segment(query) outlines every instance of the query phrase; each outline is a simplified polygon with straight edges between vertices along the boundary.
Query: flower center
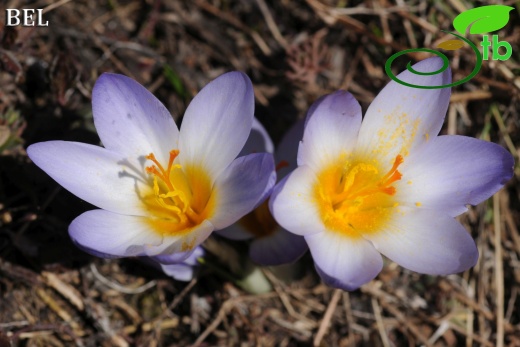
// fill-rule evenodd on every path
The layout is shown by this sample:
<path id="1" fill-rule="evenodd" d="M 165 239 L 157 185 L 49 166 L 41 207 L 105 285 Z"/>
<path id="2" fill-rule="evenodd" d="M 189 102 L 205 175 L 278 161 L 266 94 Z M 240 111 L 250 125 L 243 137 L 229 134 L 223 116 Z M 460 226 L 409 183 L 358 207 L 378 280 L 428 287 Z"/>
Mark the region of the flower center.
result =
<path id="1" fill-rule="evenodd" d="M 154 178 L 150 183 L 152 192 L 143 199 L 145 205 L 154 217 L 149 220 L 154 230 L 165 235 L 170 235 L 187 232 L 204 221 L 211 213 L 213 209 L 210 200 L 212 191 L 210 178 L 203 169 L 192 167 L 184 169 L 178 164 L 174 164 L 175 160 L 179 154 L 179 150 L 171 150 L 168 164 L 165 169 L 151 152 L 145 159 L 152 161 L 153 165 L 146 167 L 146 172 Z"/>
<path id="2" fill-rule="evenodd" d="M 320 216 L 325 225 L 330 229 L 354 237 L 359 237 L 364 233 L 377 232 L 388 219 L 392 208 L 398 205 L 393 198 L 397 189 L 392 185 L 403 176 L 397 169 L 403 162 L 402 155 L 397 155 L 390 170 L 383 175 L 378 162 L 347 161 L 342 158 L 322 171 L 318 176 L 314 189 L 314 195 L 319 208 Z"/>
<path id="3" fill-rule="evenodd" d="M 251 212 L 246 215 L 239 220 L 239 223 L 249 232 L 257 238 L 267 237 L 271 235 L 275 232 L 278 225 L 274 218 L 270 213 L 268 205 L 269 199 L 266 199 L 264 202 Z"/>

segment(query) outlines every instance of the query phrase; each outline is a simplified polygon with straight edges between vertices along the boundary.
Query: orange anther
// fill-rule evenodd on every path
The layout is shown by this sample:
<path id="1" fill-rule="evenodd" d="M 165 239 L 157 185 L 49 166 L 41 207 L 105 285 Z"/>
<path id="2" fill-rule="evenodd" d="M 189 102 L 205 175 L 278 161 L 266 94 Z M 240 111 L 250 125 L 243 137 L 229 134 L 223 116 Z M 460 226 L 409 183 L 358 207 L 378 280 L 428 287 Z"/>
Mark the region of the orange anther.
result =
<path id="1" fill-rule="evenodd" d="M 164 177 L 165 175 L 166 177 L 164 168 L 162 166 L 155 157 L 153 153 L 150 153 L 147 157 L 146 155 L 146 159 L 151 160 L 157 167 L 162 174 Z"/>
<path id="2" fill-rule="evenodd" d="M 289 163 L 287 161 L 283 160 L 279 162 L 275 168 L 275 171 L 279 171 L 281 169 L 285 167 L 288 167 L 289 165 Z"/>
<path id="3" fill-rule="evenodd" d="M 392 187 L 384 187 L 380 188 L 381 191 L 386 194 L 390 195 L 394 195 L 396 192 L 396 191 L 395 187 L 391 186 Z"/>
<path id="4" fill-rule="evenodd" d="M 169 176 L 174 161 L 179 154 L 179 150 L 172 150 L 169 152 L 170 156 L 169 161 L 167 169 L 167 175 Z"/>

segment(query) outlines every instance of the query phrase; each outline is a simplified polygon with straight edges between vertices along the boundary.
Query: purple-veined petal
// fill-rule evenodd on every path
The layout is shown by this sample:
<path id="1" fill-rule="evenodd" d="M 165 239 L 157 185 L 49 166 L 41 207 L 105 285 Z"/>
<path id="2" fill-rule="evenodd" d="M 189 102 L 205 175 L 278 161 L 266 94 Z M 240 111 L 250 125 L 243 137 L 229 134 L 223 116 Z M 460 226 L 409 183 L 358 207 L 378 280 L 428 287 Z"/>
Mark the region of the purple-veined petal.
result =
<path id="1" fill-rule="evenodd" d="M 422 208 L 433 209 L 455 216 L 465 212 L 467 204 L 476 205 L 496 193 L 513 175 L 514 158 L 505 149 L 496 144 L 464 136 L 440 136 L 432 139 L 418 151 L 410 155 L 409 162 L 405 161 L 402 168 L 403 176 L 395 197 L 402 202 L 410 206 L 418 205 Z"/>
<path id="2" fill-rule="evenodd" d="M 392 80 L 377 96 L 370 105 L 364 118 L 359 134 L 358 150 L 368 156 L 376 156 L 394 159 L 398 153 L 406 157 L 414 149 L 430 138 L 437 136 L 442 126 L 446 113 L 452 88 L 434 89 L 424 89 L 407 87 Z M 442 85 L 451 83 L 451 71 L 449 68 L 440 74 L 429 76 L 422 76 L 413 74 L 406 70 L 396 77 L 408 83 L 427 86 Z M 443 64 L 442 59 L 434 57 L 422 61 L 412 66 L 416 70 L 422 72 L 428 72 L 437 71 Z"/>
<path id="3" fill-rule="evenodd" d="M 170 113 L 157 98 L 139 83 L 123 75 L 105 73 L 99 77 L 93 89 L 92 96 L 92 101 L 94 121 L 98 134 L 105 148 L 126 155 L 129 159 L 147 155 L 153 152 L 159 161 L 167 163 L 170 150 L 177 148 L 178 129 Z"/>
<path id="4" fill-rule="evenodd" d="M 59 141 L 51 141 L 34 144 L 28 147 L 27 152 L 33 162 L 66 189 L 80 198 L 100 208 L 117 213 L 137 215 L 145 215 L 146 212 L 138 195 L 147 183 L 143 168 L 129 167 L 127 161 L 121 158 L 121 154 L 114 153 L 104 148 L 83 143 Z"/>
<path id="5" fill-rule="evenodd" d="M 154 257 L 159 255 L 181 253 L 187 252 L 201 244 L 211 233 L 214 228 L 209 221 L 205 221 L 188 232 L 184 232 L 178 235 L 163 235 L 152 229 L 146 217 L 122 215 L 103 210 L 94 210 L 86 212 L 74 219 L 69 228 L 69 235 L 76 244 L 89 253 L 99 256 L 103 254 L 109 257 L 147 256 Z"/>
<path id="6" fill-rule="evenodd" d="M 248 138 L 246 142 L 239 155 L 240 156 L 256 153 L 263 153 L 265 152 L 270 153 L 274 153 L 274 145 L 268 133 L 261 123 L 255 118 L 253 118 L 252 128 Z"/>
<path id="7" fill-rule="evenodd" d="M 201 247 L 196 247 L 189 251 L 170 254 L 162 254 L 155 256 L 154 256 L 150 258 L 161 264 L 166 265 L 174 264 L 178 264 L 183 262 L 191 256 L 192 256 L 195 251 L 196 250 L 200 248 Z"/>
<path id="8" fill-rule="evenodd" d="M 163 241 L 163 237 L 150 229 L 145 222 L 145 217 L 130 216 L 118 214 L 103 210 L 92 210 L 84 213 L 73 220 L 69 227 L 69 234 L 71 238 L 79 247 L 88 252 L 97 256 L 112 257 L 120 257 L 139 256 L 146 255 L 146 248 L 154 248 L 161 245 Z"/>
<path id="9" fill-rule="evenodd" d="M 357 136 L 361 123 L 361 108 L 359 104 L 350 93 L 343 91 L 337 91 L 318 100 L 311 108 L 307 116 L 308 119 L 306 123 L 302 142 L 299 147 L 298 154 L 298 165 L 308 165 L 317 172 L 343 154 L 349 154 L 353 149 L 357 140 Z"/>
<path id="10" fill-rule="evenodd" d="M 316 204 L 313 191 L 314 185 L 317 179 L 312 169 L 307 166 L 300 166 L 276 185 L 271 196 L 269 203 L 270 210 L 277 223 L 287 230 L 295 234 L 302 236 L 326 230 L 320 218 L 318 208 Z"/>
<path id="11" fill-rule="evenodd" d="M 276 174 L 274 170 L 274 164 L 273 155 L 266 153 L 258 153 L 237 158 L 231 164 L 217 179 L 214 185 L 214 193 L 210 199 L 214 199 L 214 204 L 217 212 L 209 219 L 216 229 L 221 229 L 230 225 L 251 211 L 269 195 L 276 181 Z"/>
<path id="12" fill-rule="evenodd" d="M 198 246 L 189 251 L 185 252 L 176 253 L 170 254 L 164 254 L 152 257 L 152 259 L 163 265 L 180 264 L 180 263 L 193 266 L 197 264 L 197 258 L 204 256 L 205 252 L 201 246 Z"/>
<path id="13" fill-rule="evenodd" d="M 188 107 L 182 122 L 179 140 L 180 153 L 179 160 L 184 165 L 192 165 L 201 166 L 209 173 L 210 177 L 217 177 L 238 156 L 250 133 L 253 120 L 254 106 L 254 97 L 252 83 L 245 74 L 238 72 L 229 72 L 212 81 L 197 94 Z"/>
<path id="14" fill-rule="evenodd" d="M 302 236 L 296 235 L 289 232 L 280 227 L 279 227 L 271 235 L 255 239 L 251 244 L 249 253 L 252 260 L 260 265 L 269 266 L 279 265 L 296 262 L 308 249 L 307 244 Z"/>
<path id="15" fill-rule="evenodd" d="M 316 270 L 320 276 L 327 285 L 345 290 L 354 290 L 376 277 L 383 267 L 383 261 L 381 256 L 369 242 L 362 238 L 352 238 L 336 232 L 328 231 L 325 232 L 304 236 L 315 263 Z"/>
<path id="16" fill-rule="evenodd" d="M 475 265 L 478 259 L 478 251 L 474 241 L 464 227 L 452 217 L 432 210 L 402 207 L 399 212 L 395 213 L 384 229 L 376 233 L 364 235 L 380 252 L 403 267 L 419 273 L 437 275 L 444 275 L 462 272 Z"/>
<path id="17" fill-rule="evenodd" d="M 276 164 L 278 168 L 277 171 L 278 180 L 282 179 L 295 169 L 297 166 L 297 157 L 299 145 L 303 137 L 304 127 L 304 119 L 299 120 L 287 131 L 278 145 L 274 155 Z"/>

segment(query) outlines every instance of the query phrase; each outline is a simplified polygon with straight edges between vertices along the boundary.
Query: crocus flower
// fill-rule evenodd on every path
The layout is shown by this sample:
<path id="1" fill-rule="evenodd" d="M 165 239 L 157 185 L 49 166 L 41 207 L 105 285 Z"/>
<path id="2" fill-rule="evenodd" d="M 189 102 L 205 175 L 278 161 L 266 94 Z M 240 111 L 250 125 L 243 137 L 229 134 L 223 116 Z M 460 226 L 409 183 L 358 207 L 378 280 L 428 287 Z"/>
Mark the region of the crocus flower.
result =
<path id="1" fill-rule="evenodd" d="M 173 255 L 181 253 L 174 261 L 182 261 L 216 229 L 227 227 L 252 210 L 255 205 L 269 193 L 275 179 L 273 155 L 259 153 L 235 159 L 248 137 L 253 122 L 254 100 L 252 84 L 246 75 L 236 72 L 222 75 L 202 89 L 187 108 L 180 132 L 167 110 L 152 94 L 136 82 L 124 76 L 104 73 L 95 84 L 92 95 L 94 123 L 104 147 L 73 142 L 53 141 L 34 144 L 28 148 L 28 154 L 35 163 L 66 189 L 100 209 L 86 212 L 75 219 L 69 227 L 69 235 L 81 248 L 93 254 L 104 257 L 157 256 L 158 261 L 166 259 L 171 264 Z"/>
<path id="2" fill-rule="evenodd" d="M 218 231 L 218 235 L 237 240 L 245 240 L 252 239 L 249 250 L 249 254 L 252 260 L 258 264 L 268 266 L 285 264 L 294 262 L 304 254 L 308 248 L 303 237 L 289 232 L 280 226 L 274 219 L 268 208 L 268 199 L 266 199 L 251 212 L 229 227 Z M 296 158 L 299 141 L 303 134 L 303 121 L 298 121 L 285 135 L 280 142 L 275 152 L 273 143 L 268 133 L 259 121 L 255 117 L 251 133 L 240 155 L 246 155 L 250 153 L 263 152 L 274 153 L 275 162 L 277 166 L 278 179 L 281 179 L 297 167 Z"/>
<path id="3" fill-rule="evenodd" d="M 511 155 L 499 145 L 463 136 L 438 136 L 449 103 L 450 89 L 417 89 L 404 86 L 392 81 L 382 90 L 369 107 L 362 123 L 361 108 L 351 94 L 341 91 L 326 96 L 316 102 L 308 112 L 303 138 L 298 151 L 298 168 L 274 188 L 270 207 L 277 222 L 293 233 L 304 236 L 314 260 L 317 271 L 327 285 L 351 291 L 374 278 L 382 269 L 383 261 L 380 253 L 406 268 L 423 274 L 449 274 L 461 272 L 475 265 L 479 253 L 471 236 L 454 217 L 466 211 L 468 204 L 475 205 L 493 195 L 512 177 L 514 161 Z M 432 76 L 421 76 L 406 71 L 400 74 L 399 78 L 410 83 L 424 86 L 448 84 L 451 80 L 451 71 Z M 419 72 L 437 71 L 443 64 L 439 58 L 430 58 L 416 64 L 412 67 Z"/>

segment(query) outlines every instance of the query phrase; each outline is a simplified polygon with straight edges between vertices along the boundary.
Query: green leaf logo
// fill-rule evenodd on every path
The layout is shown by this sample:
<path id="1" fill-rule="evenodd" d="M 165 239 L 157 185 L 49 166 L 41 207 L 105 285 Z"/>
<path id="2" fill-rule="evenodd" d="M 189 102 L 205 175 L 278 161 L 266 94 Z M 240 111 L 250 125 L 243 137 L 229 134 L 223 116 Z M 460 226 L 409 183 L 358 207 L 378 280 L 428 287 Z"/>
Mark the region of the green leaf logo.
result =
<path id="1" fill-rule="evenodd" d="M 509 12 L 515 8 L 503 5 L 489 5 L 471 9 L 460 14 L 453 20 L 453 25 L 456 30 L 464 36 L 469 27 L 469 34 L 482 34 L 498 30 L 504 27 L 509 22 Z"/>

